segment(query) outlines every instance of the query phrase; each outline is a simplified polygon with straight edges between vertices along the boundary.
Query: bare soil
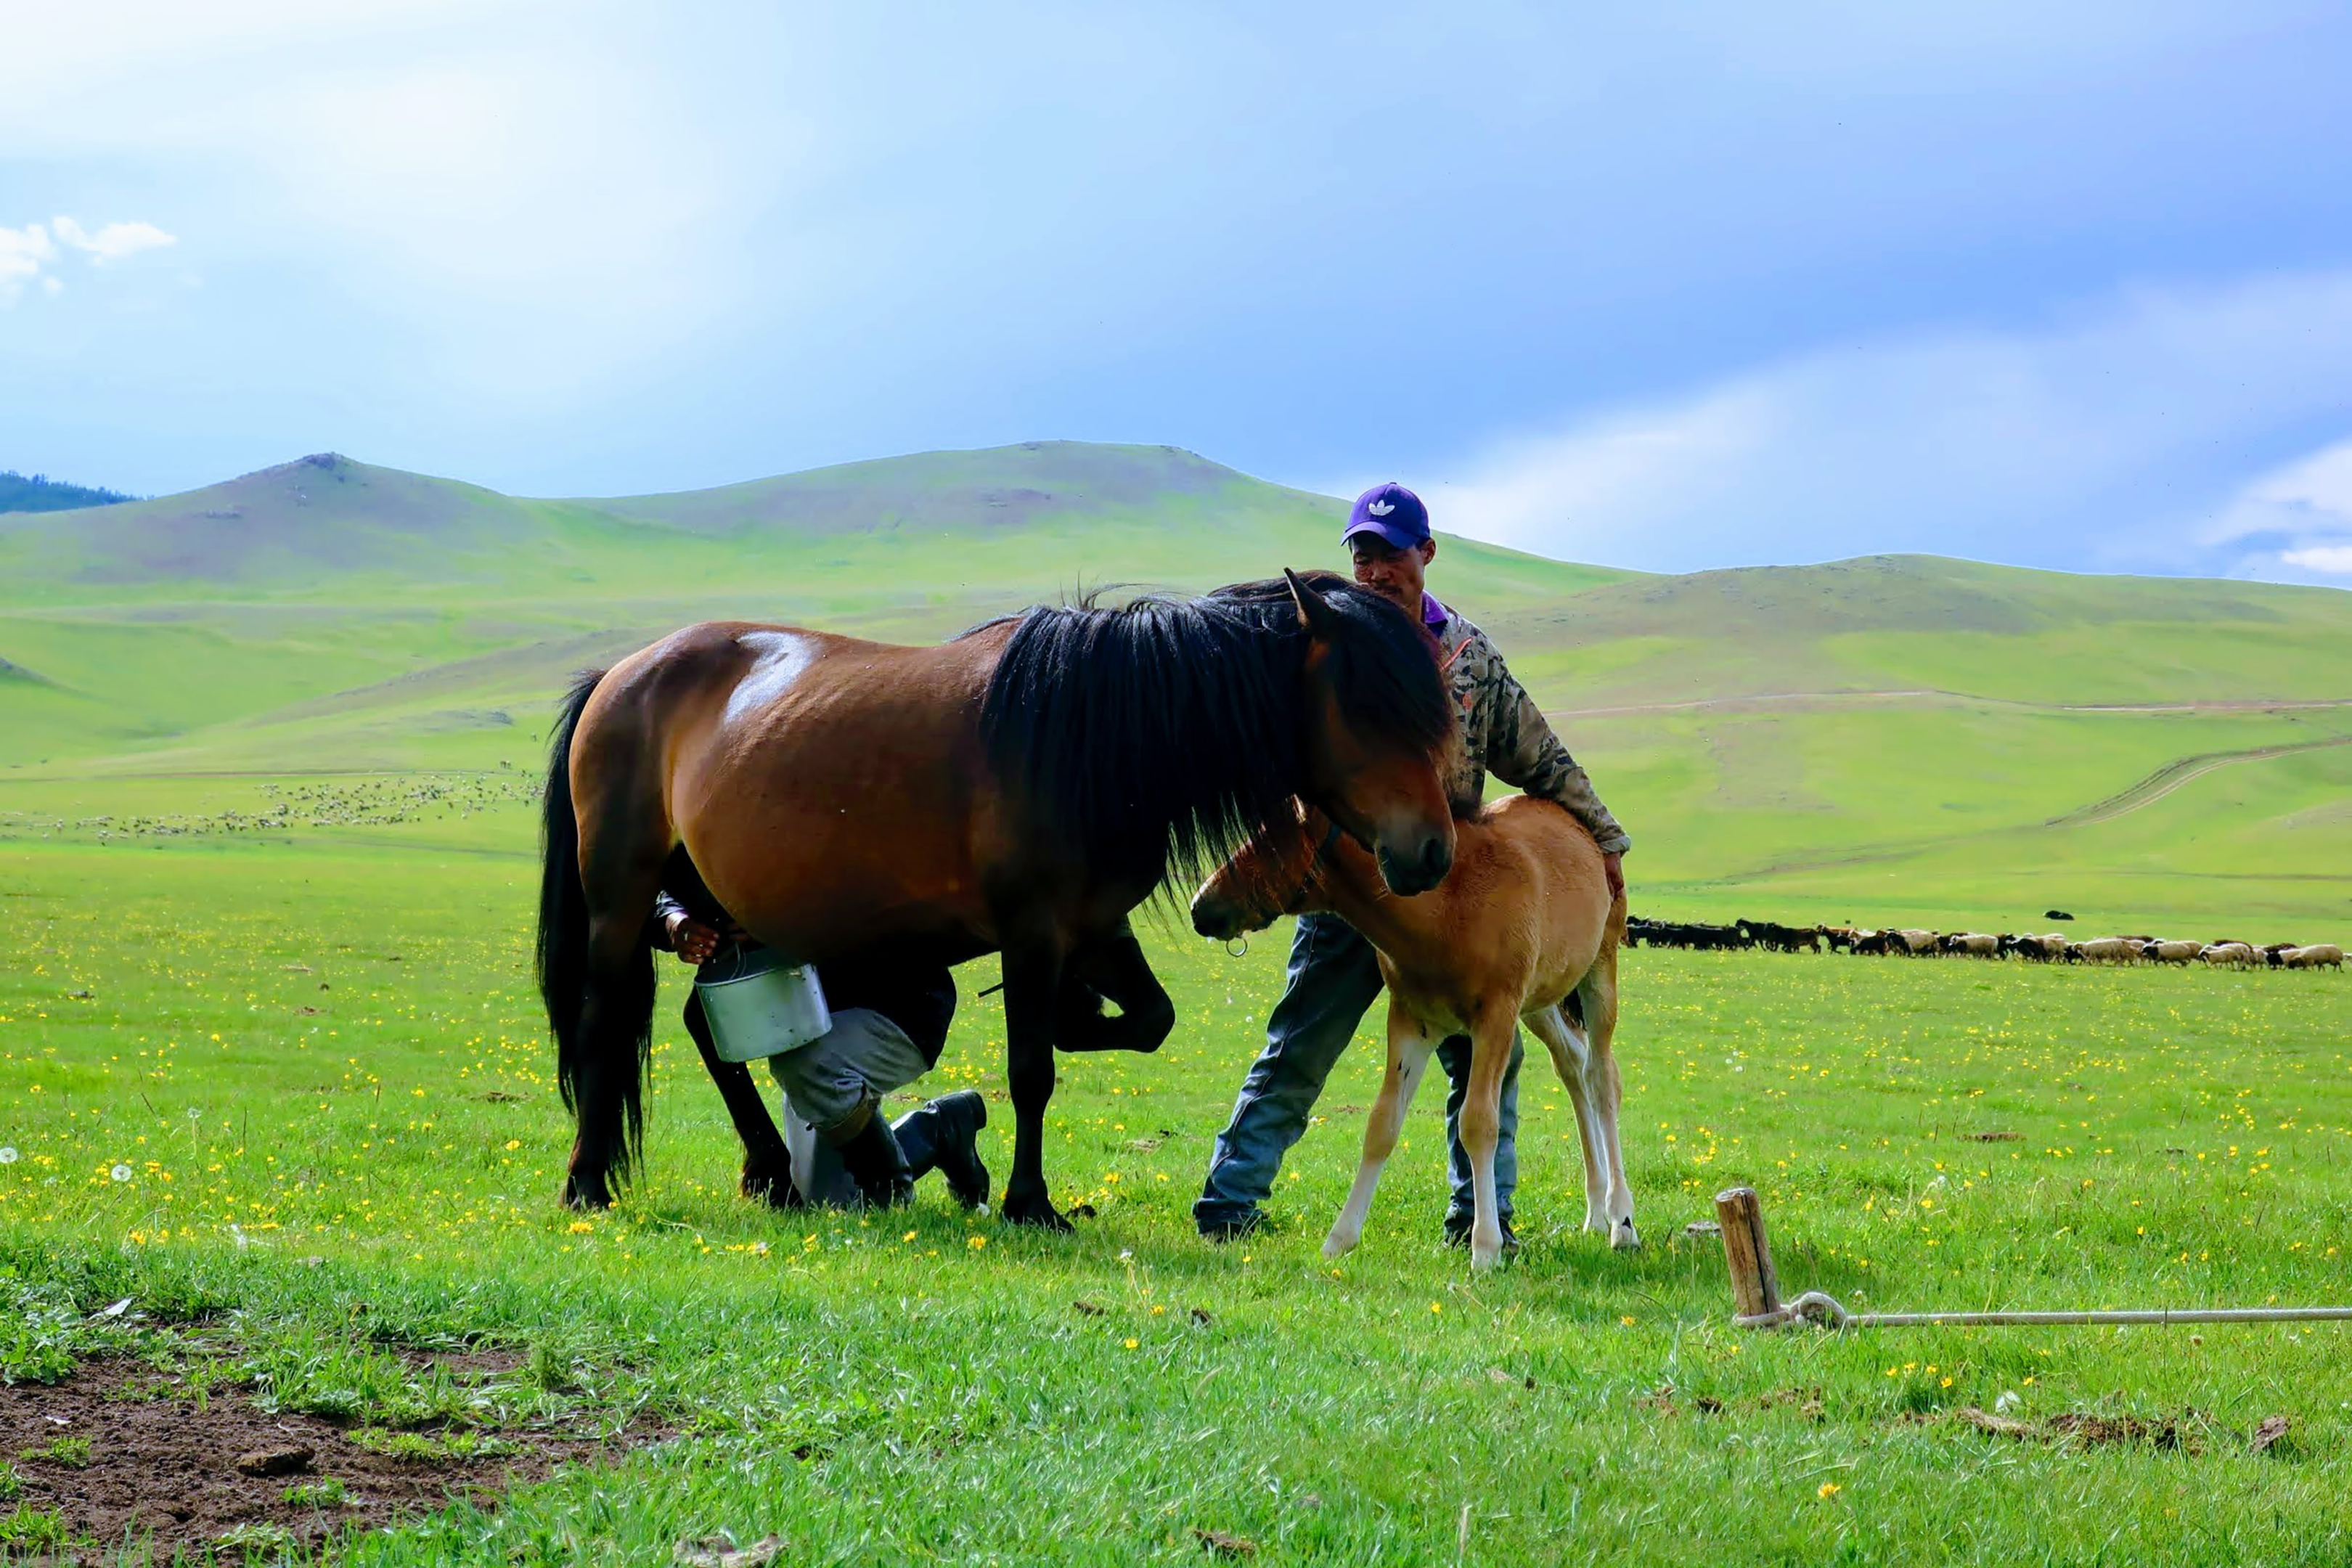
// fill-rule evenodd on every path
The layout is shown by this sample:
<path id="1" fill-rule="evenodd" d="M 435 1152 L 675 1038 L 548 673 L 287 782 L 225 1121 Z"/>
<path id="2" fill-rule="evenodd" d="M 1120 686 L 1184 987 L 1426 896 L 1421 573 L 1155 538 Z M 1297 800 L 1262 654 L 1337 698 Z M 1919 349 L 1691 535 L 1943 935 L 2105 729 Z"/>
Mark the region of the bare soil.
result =
<path id="1" fill-rule="evenodd" d="M 239 1526 L 277 1526 L 314 1546 L 352 1529 L 369 1530 L 432 1512 L 460 1498 L 488 1505 L 508 1487 L 542 1479 L 558 1464 L 613 1456 L 657 1434 L 611 1443 L 541 1432 L 501 1431 L 494 1436 L 511 1451 L 462 1458 L 394 1458 L 361 1446 L 343 1426 L 316 1415 L 262 1413 L 241 1389 L 215 1384 L 202 1410 L 178 1380 L 127 1359 L 88 1363 L 59 1385 L 0 1387 L 0 1455 L 21 1478 L 21 1495 L 9 1506 L 59 1512 L 73 1541 L 100 1548 L 89 1561 L 111 1563 L 127 1547 L 165 1563 L 184 1555 L 197 1558 Z M 332 1479 L 341 1481 L 346 1497 L 338 1506 L 286 1500 L 288 1489 Z M 238 1460 L 307 1449 L 306 1463 L 281 1456 L 277 1475 L 244 1474 Z M 72 1446 L 60 1457 L 46 1453 L 58 1438 L 87 1440 L 87 1462 L 77 1466 Z"/>

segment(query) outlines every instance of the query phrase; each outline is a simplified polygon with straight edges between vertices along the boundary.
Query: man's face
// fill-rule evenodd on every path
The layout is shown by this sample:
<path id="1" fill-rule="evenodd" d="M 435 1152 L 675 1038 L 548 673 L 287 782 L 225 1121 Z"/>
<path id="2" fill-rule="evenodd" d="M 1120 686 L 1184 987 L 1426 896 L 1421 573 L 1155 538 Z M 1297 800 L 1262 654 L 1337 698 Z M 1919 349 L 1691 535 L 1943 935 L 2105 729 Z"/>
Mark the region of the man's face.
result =
<path id="1" fill-rule="evenodd" d="M 1401 550 L 1379 536 L 1370 532 L 1358 534 L 1349 541 L 1355 582 L 1380 594 L 1411 611 L 1418 607 L 1424 589 L 1425 569 L 1436 551 L 1433 539 Z"/>

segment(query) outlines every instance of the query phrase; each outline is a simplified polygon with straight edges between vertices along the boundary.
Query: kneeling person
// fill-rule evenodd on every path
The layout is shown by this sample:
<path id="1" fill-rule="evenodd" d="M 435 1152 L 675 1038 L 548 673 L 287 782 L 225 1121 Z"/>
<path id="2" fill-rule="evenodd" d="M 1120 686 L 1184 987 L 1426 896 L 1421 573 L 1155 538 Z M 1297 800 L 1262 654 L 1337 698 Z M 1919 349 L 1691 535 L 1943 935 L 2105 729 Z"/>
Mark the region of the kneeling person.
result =
<path id="1" fill-rule="evenodd" d="M 986 1124 L 985 1100 L 970 1089 L 932 1100 L 891 1123 L 878 1113 L 884 1097 L 912 1083 L 937 1064 L 957 1001 L 952 976 L 945 966 L 908 963 L 879 950 L 824 965 L 817 973 L 832 1015 L 832 1028 L 815 1040 L 765 1058 L 786 1099 L 785 1146 L 792 1185 L 803 1201 L 842 1206 L 885 1206 L 909 1200 L 915 1181 L 937 1168 L 958 1202 L 969 1209 L 987 1201 L 990 1176 L 976 1150 L 976 1135 Z M 656 902 L 656 925 L 673 952 L 706 974 L 756 944 L 715 907 L 691 910 L 680 898 L 666 890 Z M 710 1026 L 698 994 L 690 994 L 683 1020 L 707 1060 L 714 1059 Z"/>

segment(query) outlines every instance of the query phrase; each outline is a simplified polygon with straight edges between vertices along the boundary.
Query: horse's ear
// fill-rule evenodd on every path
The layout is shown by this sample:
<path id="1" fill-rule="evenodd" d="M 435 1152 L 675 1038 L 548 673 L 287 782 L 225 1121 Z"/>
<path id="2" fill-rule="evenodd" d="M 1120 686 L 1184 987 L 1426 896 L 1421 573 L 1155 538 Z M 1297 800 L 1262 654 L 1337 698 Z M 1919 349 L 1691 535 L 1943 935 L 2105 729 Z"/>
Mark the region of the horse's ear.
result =
<path id="1" fill-rule="evenodd" d="M 1298 611 L 1301 626 L 1312 634 L 1319 636 L 1328 635 L 1334 628 L 1337 617 L 1324 599 L 1292 569 L 1285 567 L 1284 576 Z"/>

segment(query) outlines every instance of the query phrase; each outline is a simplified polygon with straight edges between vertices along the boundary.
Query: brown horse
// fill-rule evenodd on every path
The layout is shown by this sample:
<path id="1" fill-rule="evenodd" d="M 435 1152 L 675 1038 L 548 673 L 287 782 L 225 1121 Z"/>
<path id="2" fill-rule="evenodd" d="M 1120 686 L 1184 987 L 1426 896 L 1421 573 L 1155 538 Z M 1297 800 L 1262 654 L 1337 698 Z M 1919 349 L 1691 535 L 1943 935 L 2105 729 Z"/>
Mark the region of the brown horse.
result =
<path id="1" fill-rule="evenodd" d="M 822 963 L 879 947 L 913 962 L 953 963 L 1001 951 L 1015 1152 L 1002 1212 L 1008 1220 L 1063 1228 L 1042 1171 L 1043 1120 L 1055 1081 L 1054 1050 L 1155 1049 L 1173 1026 L 1174 1011 L 1126 923 L 1128 912 L 1179 875 L 1199 875 L 1303 796 L 1340 822 L 1400 894 L 1433 887 L 1451 867 L 1454 838 L 1437 766 L 1454 739 L 1453 713 L 1428 636 L 1395 605 L 1330 574 L 1286 574 L 1187 600 L 1148 596 L 1122 607 L 1035 608 L 934 647 L 897 647 L 778 626 L 713 622 L 687 628 L 576 684 L 554 733 L 546 802 L 538 977 L 557 1043 L 559 1084 L 578 1125 L 563 1196 L 576 1206 L 605 1205 L 641 1148 L 641 1087 L 655 986 L 646 925 L 657 888 L 695 874 L 741 927 L 793 961 Z"/>
<path id="2" fill-rule="evenodd" d="M 1502 1246 L 1494 1177 L 1501 1088 L 1520 1020 L 1544 1042 L 1575 1107 L 1584 1154 L 1589 1229 L 1605 1232 L 1617 1248 L 1639 1246 L 1616 1123 L 1622 1088 L 1611 1047 L 1617 1017 L 1617 949 L 1623 938 L 1626 900 L 1609 891 L 1601 852 L 1589 832 L 1556 805 L 1521 795 L 1496 801 L 1458 825 L 1457 865 L 1442 888 L 1412 900 L 1388 897 L 1368 862 L 1311 807 L 1253 841 L 1200 889 L 1192 907 L 1196 930 L 1221 941 L 1269 924 L 1280 912 L 1336 911 L 1374 945 L 1390 999 L 1387 1071 L 1366 1125 L 1360 1173 L 1322 1249 L 1334 1258 L 1356 1246 L 1379 1179 L 1433 1048 L 1448 1037 L 1468 1035 L 1473 1055 L 1459 1130 L 1475 1171 L 1474 1267 L 1491 1267 Z"/>

